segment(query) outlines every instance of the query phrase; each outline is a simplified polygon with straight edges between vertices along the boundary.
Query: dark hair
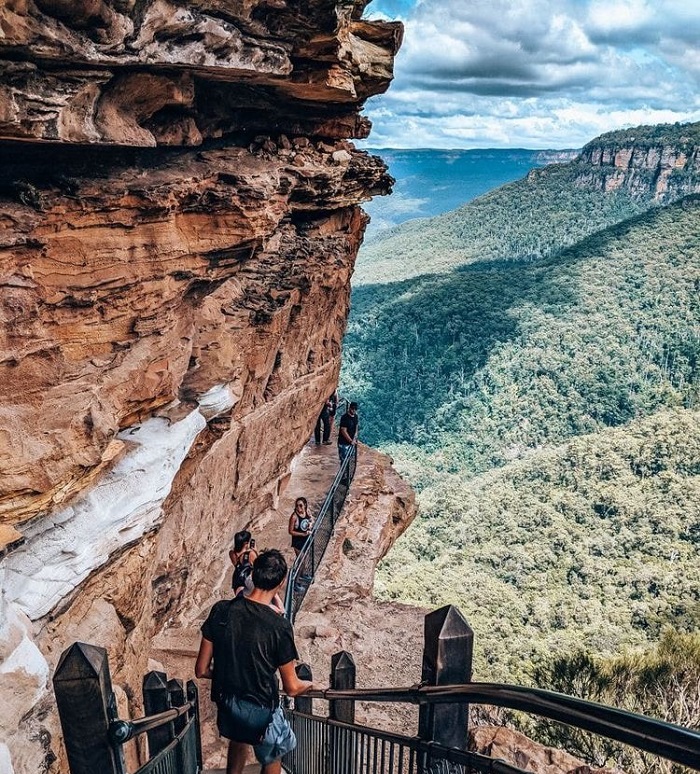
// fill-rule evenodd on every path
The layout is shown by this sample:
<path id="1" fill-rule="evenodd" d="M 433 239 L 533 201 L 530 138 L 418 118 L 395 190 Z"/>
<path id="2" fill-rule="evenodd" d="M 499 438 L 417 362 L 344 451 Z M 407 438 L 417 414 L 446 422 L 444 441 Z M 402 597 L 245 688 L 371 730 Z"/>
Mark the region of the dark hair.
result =
<path id="1" fill-rule="evenodd" d="M 251 539 L 251 535 L 250 531 L 246 530 L 238 531 L 234 536 L 234 552 L 239 553 L 242 549 L 246 543 L 248 543 Z"/>
<path id="2" fill-rule="evenodd" d="M 287 574 L 287 563 L 284 557 L 280 551 L 276 549 L 269 549 L 261 553 L 256 559 L 253 565 L 253 571 L 252 575 L 253 585 L 257 588 L 265 591 L 269 591 L 278 587 L 284 580 Z"/>
<path id="3" fill-rule="evenodd" d="M 308 503 L 306 498 L 302 496 L 295 498 L 294 505 L 294 510 L 296 510 L 296 506 L 298 502 L 302 502 L 304 505 L 305 511 L 309 510 L 308 509 Z"/>
<path id="4" fill-rule="evenodd" d="M 349 405 L 348 409 L 350 410 L 353 409 L 357 410 L 358 406 L 357 402 L 351 402 Z"/>

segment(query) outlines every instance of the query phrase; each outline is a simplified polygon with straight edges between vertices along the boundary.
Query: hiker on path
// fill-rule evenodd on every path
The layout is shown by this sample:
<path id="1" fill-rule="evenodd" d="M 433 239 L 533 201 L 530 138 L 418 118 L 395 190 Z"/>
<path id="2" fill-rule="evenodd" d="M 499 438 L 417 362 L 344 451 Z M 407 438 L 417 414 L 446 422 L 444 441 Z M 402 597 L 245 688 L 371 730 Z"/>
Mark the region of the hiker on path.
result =
<path id="1" fill-rule="evenodd" d="M 217 724 L 220 735 L 229 740 L 226 774 L 242 774 L 248 754 L 248 746 L 252 745 L 263 774 L 280 774 L 282 756 L 296 747 L 295 736 L 279 705 L 277 678 L 278 671 L 285 693 L 292 697 L 304 693 L 313 687 L 311 681 L 299 680 L 294 667 L 298 656 L 291 623 L 271 610 L 269 606 L 275 594 L 281 590 L 287 575 L 287 563 L 279 551 L 272 549 L 261 553 L 254 562 L 252 577 L 254 588 L 249 595 L 215 603 L 201 629 L 202 637 L 195 667 L 196 677 L 212 680 L 211 696 L 217 707 Z"/>
<path id="2" fill-rule="evenodd" d="M 345 459 L 357 442 L 359 422 L 357 411 L 358 406 L 356 402 L 351 402 L 348 407 L 347 411 L 341 417 L 338 436 L 338 451 L 341 464 Z"/>
<path id="3" fill-rule="evenodd" d="M 333 426 L 338 405 L 338 399 L 339 401 L 337 390 L 334 391 L 328 400 L 329 405 L 330 419 L 331 428 Z"/>
<path id="4" fill-rule="evenodd" d="M 238 532 L 234 536 L 234 547 L 229 552 L 229 558 L 234 567 L 232 579 L 232 588 L 235 596 L 242 591 L 252 591 L 253 587 L 252 576 L 253 565 L 258 554 L 254 547 L 255 542 L 251 534 L 248 530 L 243 530 Z"/>
<path id="5" fill-rule="evenodd" d="M 313 519 L 308 512 L 308 504 L 306 498 L 302 497 L 298 497 L 295 501 L 294 509 L 289 519 L 288 532 L 292 537 L 291 544 L 297 557 L 307 542 L 313 526 Z"/>
<path id="6" fill-rule="evenodd" d="M 323 445 L 331 444 L 330 437 L 337 405 L 337 395 L 335 391 L 325 402 L 316 424 L 314 431 L 315 444 L 318 445 L 321 443 L 321 437 L 323 437 Z M 324 434 L 321 436 L 322 430 Z"/>

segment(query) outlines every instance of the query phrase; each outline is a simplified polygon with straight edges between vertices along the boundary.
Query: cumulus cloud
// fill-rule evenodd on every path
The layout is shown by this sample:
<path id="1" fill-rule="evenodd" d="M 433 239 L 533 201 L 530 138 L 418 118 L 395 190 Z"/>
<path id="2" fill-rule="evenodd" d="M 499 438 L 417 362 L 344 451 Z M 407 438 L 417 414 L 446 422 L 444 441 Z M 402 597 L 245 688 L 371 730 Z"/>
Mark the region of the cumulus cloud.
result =
<path id="1" fill-rule="evenodd" d="M 373 4 L 385 16 L 391 9 L 404 20 L 406 31 L 404 47 L 397 58 L 395 82 L 387 94 L 369 103 L 368 112 L 376 127 L 370 144 L 400 147 L 576 147 L 602 131 L 638 123 L 700 119 L 700 4 L 677 0 L 449 0 L 379 0 Z"/>

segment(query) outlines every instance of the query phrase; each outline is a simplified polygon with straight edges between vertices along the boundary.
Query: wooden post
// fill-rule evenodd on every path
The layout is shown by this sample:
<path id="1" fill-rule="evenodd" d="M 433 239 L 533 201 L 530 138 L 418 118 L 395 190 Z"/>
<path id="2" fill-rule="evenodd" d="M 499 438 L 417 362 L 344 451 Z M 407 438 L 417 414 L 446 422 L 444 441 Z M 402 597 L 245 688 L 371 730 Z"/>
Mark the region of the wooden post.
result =
<path id="1" fill-rule="evenodd" d="M 193 712 L 195 724 L 196 756 L 198 766 L 200 771 L 203 769 L 203 760 L 201 738 L 200 711 L 199 712 L 198 689 L 196 681 L 190 680 L 186 683 L 186 693 L 188 701 L 193 702 L 194 708 Z"/>
<path id="2" fill-rule="evenodd" d="M 355 770 L 355 745 L 353 736 L 345 729 L 331 726 L 329 728 L 329 764 L 326 770 L 338 774 L 352 774 Z M 331 665 L 331 671 L 329 683 L 331 690 L 354 689 L 356 684 L 356 667 L 351 654 L 345 651 L 341 651 L 332 656 Z M 329 700 L 329 719 L 353 724 L 355 712 L 354 700 Z"/>
<path id="3" fill-rule="evenodd" d="M 147 716 L 157 714 L 171 708 L 170 697 L 168 690 L 167 677 L 165 673 L 152 670 L 143 677 L 143 693 L 144 711 Z M 171 722 L 147 732 L 149 751 L 149 757 L 152 758 L 168 745 L 174 737 L 174 726 Z"/>
<path id="4" fill-rule="evenodd" d="M 54 691 L 71 774 L 121 774 L 125 771 L 121 746 L 114 746 L 109 742 L 108 729 L 110 721 L 117 719 L 106 649 L 77 642 L 62 653 L 53 678 Z"/>
<path id="5" fill-rule="evenodd" d="M 422 681 L 428 685 L 466 684 L 472 680 L 473 631 L 456 606 L 448 605 L 425 616 Z M 447 746 L 466 750 L 468 742 L 468 704 L 464 702 L 451 704 L 421 705 L 419 712 L 419 736 L 426 741 L 431 741 Z"/>
<path id="6" fill-rule="evenodd" d="M 313 699 L 301 695 L 294 698 L 294 707 L 295 711 L 305 714 L 312 715 L 313 711 L 312 707 Z M 312 680 L 312 671 L 309 665 L 305 663 L 301 663 L 296 666 L 295 670 L 298 678 L 302 680 Z"/>

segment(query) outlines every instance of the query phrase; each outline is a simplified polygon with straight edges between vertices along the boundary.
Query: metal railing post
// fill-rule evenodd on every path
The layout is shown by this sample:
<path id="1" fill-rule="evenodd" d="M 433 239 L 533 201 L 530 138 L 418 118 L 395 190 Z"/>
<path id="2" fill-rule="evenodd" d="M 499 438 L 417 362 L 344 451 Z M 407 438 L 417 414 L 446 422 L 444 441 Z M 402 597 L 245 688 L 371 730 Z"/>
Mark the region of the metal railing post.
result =
<path id="1" fill-rule="evenodd" d="M 356 667 L 352 655 L 346 651 L 340 651 L 332 656 L 331 663 L 331 670 L 329 684 L 330 688 L 337 690 L 354 689 L 356 682 Z M 353 699 L 334 699 L 329 702 L 329 717 L 334 720 L 338 720 L 347 723 L 354 723 L 355 708 Z"/>
<path id="2" fill-rule="evenodd" d="M 62 653 L 53 678 L 53 686 L 70 770 L 72 774 L 122 774 L 125 770 L 121 745 L 111 745 L 108 734 L 109 723 L 116 718 L 116 705 L 113 694 L 106 649 L 77 642 Z"/>
<path id="3" fill-rule="evenodd" d="M 151 671 L 143 677 L 143 695 L 144 711 L 146 716 L 157 714 L 171 708 L 170 697 L 166 674 L 158 671 Z M 174 738 L 174 723 L 170 722 L 147 732 L 149 755 L 152 758 L 168 745 Z"/>
<path id="4" fill-rule="evenodd" d="M 301 695 L 294 698 L 294 709 L 298 712 L 309 715 L 313 714 L 312 705 L 313 701 L 311 698 Z M 301 663 L 296 666 L 295 671 L 300 680 L 312 680 L 312 671 L 310 666 L 305 663 Z"/>
<path id="5" fill-rule="evenodd" d="M 329 727 L 329 763 L 328 770 L 334 774 L 351 774 L 355 769 L 355 750 L 356 746 L 354 737 L 344 729 L 333 726 Z M 341 690 L 346 689 L 354 689 L 356 682 L 356 667 L 351 654 L 345 651 L 340 651 L 332 656 L 329 684 L 331 689 Z M 329 701 L 329 719 L 351 724 L 354 723 L 355 709 L 355 702 L 351 699 L 337 699 Z"/>
<path id="6" fill-rule="evenodd" d="M 186 703 L 185 692 L 183 681 L 175 678 L 168 680 L 167 685 L 171 707 L 180 707 Z M 187 718 L 183 716 L 174 720 L 174 733 L 177 735 L 184 729 L 187 722 Z"/>
<path id="7" fill-rule="evenodd" d="M 189 680 L 186 685 L 187 700 L 193 703 L 193 717 L 195 725 L 195 747 L 197 764 L 200 771 L 203 769 L 203 761 L 201 737 L 200 714 L 198 696 L 198 687 L 195 681 Z"/>
<path id="8" fill-rule="evenodd" d="M 426 615 L 424 622 L 424 646 L 422 672 L 422 683 L 432 686 L 441 686 L 470 683 L 472 676 L 473 631 L 457 607 L 449 605 Z M 419 712 L 419 737 L 424 740 L 463 750 L 467 750 L 468 714 L 468 704 L 463 701 L 458 703 L 421 705 Z"/>

